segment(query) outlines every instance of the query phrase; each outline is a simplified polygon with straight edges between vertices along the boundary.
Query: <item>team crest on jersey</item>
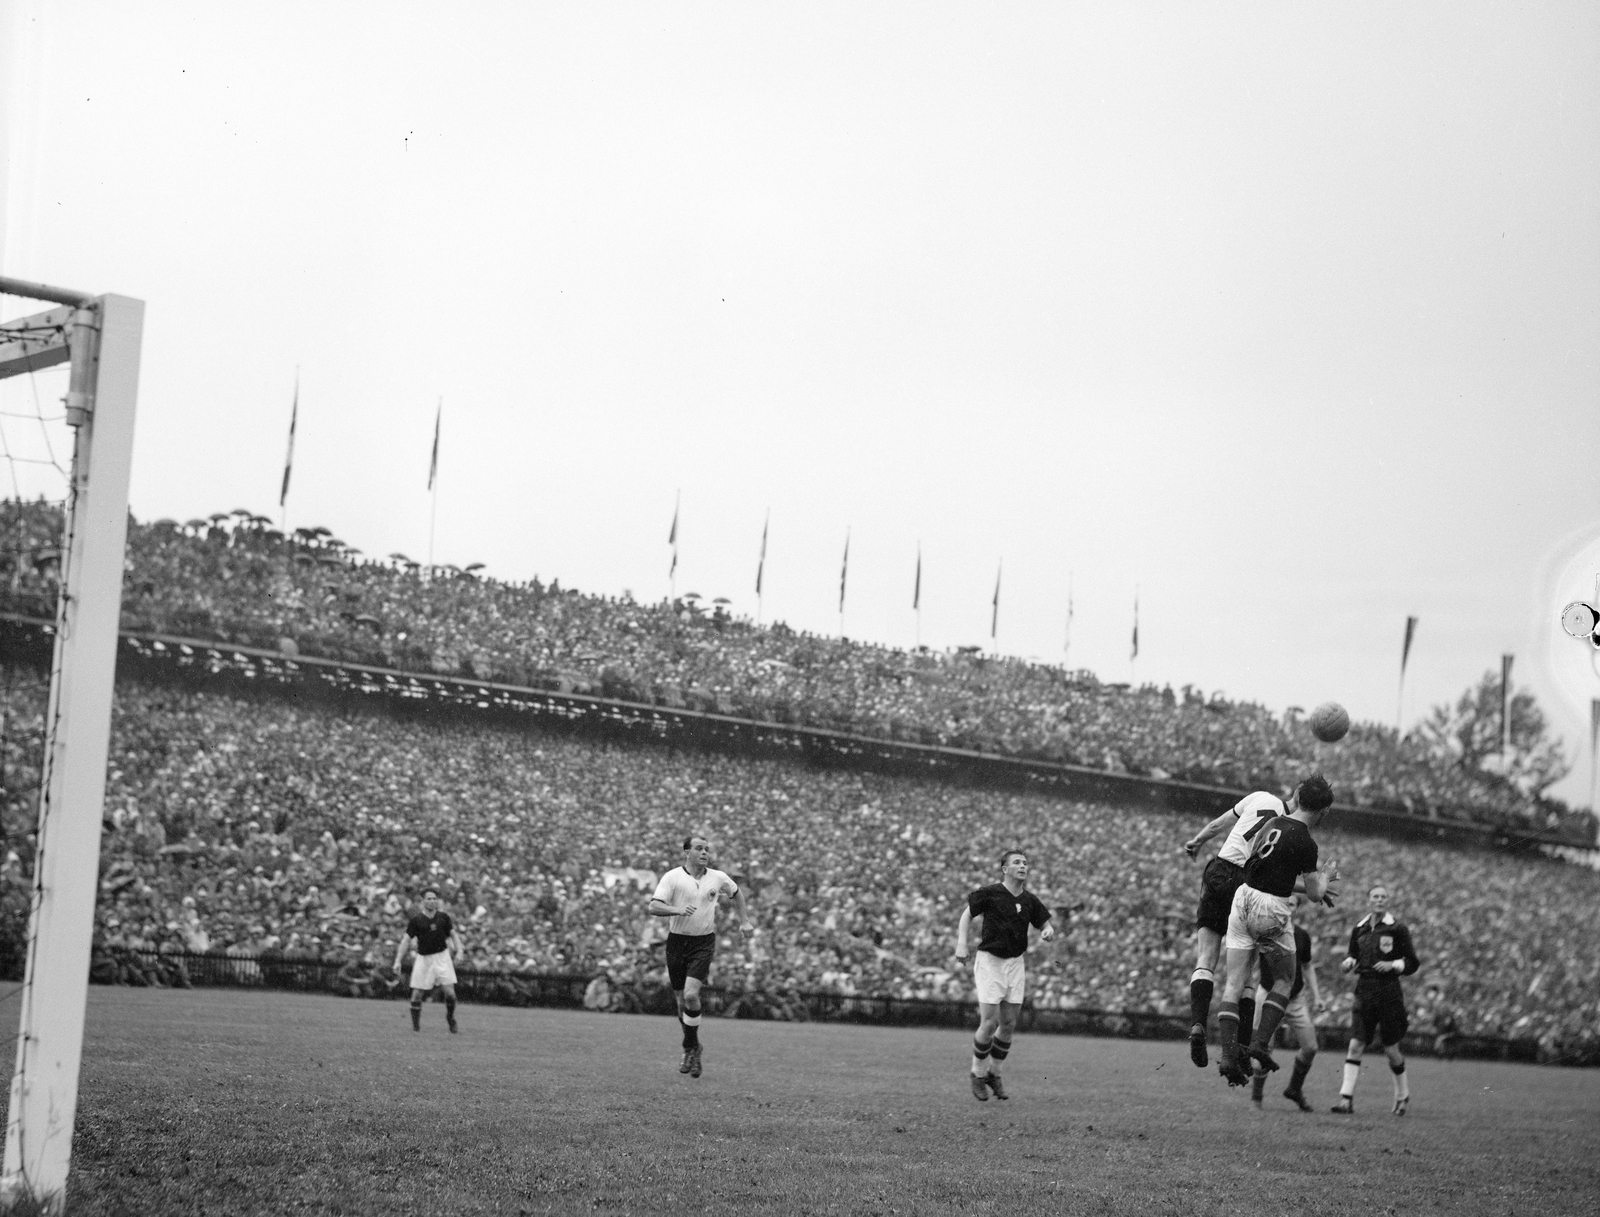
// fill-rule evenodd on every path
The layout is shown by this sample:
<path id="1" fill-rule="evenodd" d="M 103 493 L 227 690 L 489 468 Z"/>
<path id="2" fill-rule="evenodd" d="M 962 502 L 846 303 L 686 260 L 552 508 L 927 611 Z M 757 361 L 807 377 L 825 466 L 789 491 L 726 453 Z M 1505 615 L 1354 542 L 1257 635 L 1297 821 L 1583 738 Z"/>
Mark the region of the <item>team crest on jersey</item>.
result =
<path id="1" fill-rule="evenodd" d="M 1022 906 L 1020 902 L 1016 902 L 1016 910 L 1019 915 L 1022 911 Z"/>
<path id="2" fill-rule="evenodd" d="M 1388 935 L 1382 935 L 1379 939 L 1379 946 L 1382 953 L 1387 955 L 1393 952 L 1394 946 L 1394 940 L 1392 936 Z"/>

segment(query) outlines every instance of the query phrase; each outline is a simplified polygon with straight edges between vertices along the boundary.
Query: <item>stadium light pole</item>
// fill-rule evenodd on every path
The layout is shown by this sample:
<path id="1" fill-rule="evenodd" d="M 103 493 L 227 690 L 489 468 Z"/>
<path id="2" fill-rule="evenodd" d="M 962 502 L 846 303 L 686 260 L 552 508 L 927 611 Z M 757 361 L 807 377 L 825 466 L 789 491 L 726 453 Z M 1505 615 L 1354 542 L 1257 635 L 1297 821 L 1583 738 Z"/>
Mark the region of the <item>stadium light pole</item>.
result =
<path id="1" fill-rule="evenodd" d="M 59 303 L 65 307 L 0 325 L 0 378 L 71 361 L 66 414 L 75 436 L 65 533 L 32 882 L 30 919 L 15 1065 L 10 1091 L 0 1198 L 31 1196 L 52 1212 L 62 1212 L 74 1130 L 95 900 L 126 535 L 128 489 L 144 310 L 143 301 L 116 295 L 92 295 L 0 278 L 0 293 Z"/>

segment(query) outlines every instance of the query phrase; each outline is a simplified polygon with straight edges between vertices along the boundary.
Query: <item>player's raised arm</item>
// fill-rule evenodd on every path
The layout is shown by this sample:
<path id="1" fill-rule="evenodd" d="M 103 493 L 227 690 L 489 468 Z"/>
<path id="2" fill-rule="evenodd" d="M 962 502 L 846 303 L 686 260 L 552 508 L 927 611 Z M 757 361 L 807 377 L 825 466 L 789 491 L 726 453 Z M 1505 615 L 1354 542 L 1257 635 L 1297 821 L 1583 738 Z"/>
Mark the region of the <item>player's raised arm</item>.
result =
<path id="1" fill-rule="evenodd" d="M 1192 860 L 1202 845 L 1220 833 L 1231 829 L 1238 819 L 1237 810 L 1231 809 L 1217 817 L 1206 825 L 1183 845 L 1184 851 Z"/>
<path id="2" fill-rule="evenodd" d="M 1304 883 L 1304 894 L 1309 901 L 1316 903 L 1322 900 L 1332 882 L 1338 878 L 1338 870 L 1335 862 L 1331 859 L 1315 870 L 1303 873 L 1297 880 Z"/>

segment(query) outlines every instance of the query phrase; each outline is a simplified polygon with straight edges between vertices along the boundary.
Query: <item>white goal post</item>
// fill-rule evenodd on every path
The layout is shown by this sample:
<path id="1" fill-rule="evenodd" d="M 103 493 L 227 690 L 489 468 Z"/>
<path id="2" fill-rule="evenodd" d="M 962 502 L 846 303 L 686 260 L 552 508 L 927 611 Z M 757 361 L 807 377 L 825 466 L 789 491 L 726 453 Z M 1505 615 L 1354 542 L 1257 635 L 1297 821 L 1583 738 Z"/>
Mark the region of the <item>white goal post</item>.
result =
<path id="1" fill-rule="evenodd" d="M 128 509 L 128 490 L 144 308 L 140 300 L 114 295 L 97 296 L 0 277 L 0 292 L 64 306 L 0 325 L 0 379 L 71 360 L 71 381 L 65 404 L 75 441 L 64 526 L 63 559 L 47 717 L 26 960 L 14 1072 L 10 1089 L 0 1200 L 31 1196 L 58 1214 L 63 1208 L 74 1130 L 96 892 Z"/>

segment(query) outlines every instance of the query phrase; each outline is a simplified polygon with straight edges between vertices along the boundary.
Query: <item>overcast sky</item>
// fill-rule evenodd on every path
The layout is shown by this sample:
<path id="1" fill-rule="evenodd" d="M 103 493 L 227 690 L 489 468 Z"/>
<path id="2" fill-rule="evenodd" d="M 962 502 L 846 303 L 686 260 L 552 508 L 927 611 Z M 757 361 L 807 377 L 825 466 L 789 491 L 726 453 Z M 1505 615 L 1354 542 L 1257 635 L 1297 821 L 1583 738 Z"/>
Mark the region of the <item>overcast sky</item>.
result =
<path id="1" fill-rule="evenodd" d="M 668 592 L 668 529 L 681 491 L 679 590 L 726 597 L 751 616 L 763 519 L 771 512 L 763 619 L 837 633 L 841 553 L 851 536 L 845 633 L 904 647 L 918 638 L 911 596 L 919 541 L 923 558 L 921 640 L 1062 661 L 1071 586 L 1071 663 L 1109 679 L 1189 683 L 1278 709 L 1336 698 L 1359 719 L 1409 723 L 1512 653 L 1581 762 L 1558 794 L 1588 802 L 1588 702 L 1600 689 L 1588 650 L 1555 629 L 1560 605 L 1592 592 L 1600 561 L 1600 7 L 1447 3 L 1323 5 L 166 5 L 0 4 L 5 154 L 0 273 L 148 302 L 131 507 L 141 521 L 244 507 L 275 517 L 297 367 L 301 411 L 287 526 L 323 524 L 368 553 L 428 556 L 432 502 L 425 486 L 436 404 L 444 399 L 435 558 L 650 601 Z M 60 396 L 65 381 L 53 372 L 0 388 L 8 411 Z M 1405 617 L 1420 617 L 1401 710 L 1397 680 Z M 998 638 L 990 642 L 991 598 L 1003 562 Z M 1136 593 L 1140 656 L 1129 661 Z"/>

